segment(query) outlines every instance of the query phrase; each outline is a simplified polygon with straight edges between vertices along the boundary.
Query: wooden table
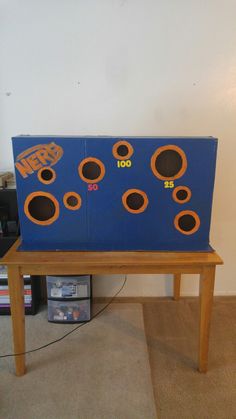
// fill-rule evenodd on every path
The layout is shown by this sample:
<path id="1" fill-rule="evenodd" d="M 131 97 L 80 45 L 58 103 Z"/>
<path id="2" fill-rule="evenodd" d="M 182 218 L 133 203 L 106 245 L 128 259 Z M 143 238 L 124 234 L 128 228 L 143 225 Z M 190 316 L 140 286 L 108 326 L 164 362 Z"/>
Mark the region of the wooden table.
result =
<path id="1" fill-rule="evenodd" d="M 74 252 L 51 251 L 39 252 L 21 252 L 16 250 L 20 243 L 20 239 L 11 247 L 0 263 L 8 266 L 8 278 L 12 317 L 14 353 L 25 353 L 25 326 L 24 303 L 24 286 L 23 275 L 64 275 L 89 274 L 174 274 L 174 298 L 179 299 L 181 274 L 200 274 L 200 322 L 199 345 L 199 360 L 198 367 L 200 372 L 207 372 L 207 367 L 210 325 L 212 308 L 216 265 L 223 263 L 220 257 L 214 252 L 148 252 L 144 251 L 140 252 L 84 252 L 80 251 Z M 15 356 L 16 375 L 20 376 L 25 374 L 25 355 Z"/>

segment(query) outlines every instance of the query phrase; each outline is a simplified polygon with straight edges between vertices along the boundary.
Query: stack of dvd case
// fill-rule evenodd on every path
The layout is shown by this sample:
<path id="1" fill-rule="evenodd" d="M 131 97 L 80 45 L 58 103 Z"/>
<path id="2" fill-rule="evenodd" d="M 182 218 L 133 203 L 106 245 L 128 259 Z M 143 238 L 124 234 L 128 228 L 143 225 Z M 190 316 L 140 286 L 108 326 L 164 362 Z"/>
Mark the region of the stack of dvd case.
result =
<path id="1" fill-rule="evenodd" d="M 40 281 L 39 277 L 24 275 L 24 298 L 25 314 L 35 315 L 37 313 L 40 300 Z M 10 300 L 7 275 L 7 269 L 5 265 L 0 265 L 0 315 L 11 315 L 10 308 Z"/>

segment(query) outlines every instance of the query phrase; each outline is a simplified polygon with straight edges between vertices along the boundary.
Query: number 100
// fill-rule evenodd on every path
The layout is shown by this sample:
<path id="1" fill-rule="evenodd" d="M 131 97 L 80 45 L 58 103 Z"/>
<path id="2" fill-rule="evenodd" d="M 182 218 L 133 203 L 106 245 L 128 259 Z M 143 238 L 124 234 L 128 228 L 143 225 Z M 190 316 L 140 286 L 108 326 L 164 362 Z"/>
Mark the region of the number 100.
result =
<path id="1" fill-rule="evenodd" d="M 117 161 L 117 167 L 120 168 L 126 168 L 124 167 L 128 168 L 131 167 L 132 163 L 131 160 L 122 160 L 120 161 L 121 160 Z"/>

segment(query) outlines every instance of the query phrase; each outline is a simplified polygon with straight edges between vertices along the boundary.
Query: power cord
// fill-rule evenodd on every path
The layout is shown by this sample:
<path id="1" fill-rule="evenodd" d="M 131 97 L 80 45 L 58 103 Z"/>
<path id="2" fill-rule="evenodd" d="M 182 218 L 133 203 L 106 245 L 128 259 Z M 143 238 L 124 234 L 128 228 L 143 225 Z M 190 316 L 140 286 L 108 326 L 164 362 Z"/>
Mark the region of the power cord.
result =
<path id="1" fill-rule="evenodd" d="M 61 337 L 57 339 L 39 347 L 25 352 L 19 353 L 15 353 L 3 355 L 0 355 L 0 358 L 12 357 L 17 356 L 24 355 L 38 351 L 45 348 L 49 347 L 49 346 L 61 341 L 74 332 L 80 328 L 90 323 L 88 322 L 84 323 L 82 323 L 77 326 L 67 333 Z M 97 317 L 103 312 L 107 309 L 107 307 L 111 305 L 111 304 L 117 296 L 123 289 L 124 288 L 127 281 L 127 275 L 125 275 L 125 278 L 123 283 L 119 290 L 117 292 L 106 305 L 93 316 L 92 316 L 91 320 L 92 320 Z"/>

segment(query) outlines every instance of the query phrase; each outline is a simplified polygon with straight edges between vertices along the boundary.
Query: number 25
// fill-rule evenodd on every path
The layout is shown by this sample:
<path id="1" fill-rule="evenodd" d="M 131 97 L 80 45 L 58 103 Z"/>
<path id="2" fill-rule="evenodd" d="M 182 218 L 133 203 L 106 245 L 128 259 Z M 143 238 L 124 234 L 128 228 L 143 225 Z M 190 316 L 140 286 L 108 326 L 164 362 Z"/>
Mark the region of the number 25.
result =
<path id="1" fill-rule="evenodd" d="M 174 182 L 172 181 L 165 181 L 164 184 L 164 188 L 173 188 L 174 186 Z"/>

